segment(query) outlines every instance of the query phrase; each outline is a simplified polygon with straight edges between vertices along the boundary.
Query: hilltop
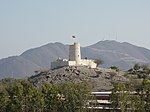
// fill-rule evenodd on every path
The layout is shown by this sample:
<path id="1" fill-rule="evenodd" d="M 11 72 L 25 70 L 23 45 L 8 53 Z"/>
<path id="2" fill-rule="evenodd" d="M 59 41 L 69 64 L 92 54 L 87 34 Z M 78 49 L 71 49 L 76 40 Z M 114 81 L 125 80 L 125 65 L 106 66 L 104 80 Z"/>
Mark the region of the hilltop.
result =
<path id="1" fill-rule="evenodd" d="M 68 59 L 68 45 L 65 45 L 61 43 L 55 42 L 57 43 L 50 43 L 36 48 L 30 49 L 24 52 L 19 56 L 14 56 L 6 58 L 0 60 L 0 78 L 9 77 L 17 78 L 21 78 L 28 77 L 36 73 L 33 72 L 40 69 L 49 69 L 50 67 L 50 63 L 55 60 L 59 57 L 63 59 L 65 58 Z M 107 41 L 100 41 L 92 45 L 85 47 L 81 47 L 81 52 L 82 58 L 88 57 L 86 58 L 91 59 L 100 59 L 104 61 L 104 64 L 101 65 L 101 67 L 109 68 L 111 66 L 116 66 L 120 69 L 123 70 L 127 70 L 131 68 L 135 63 L 139 63 L 146 64 L 150 65 L 150 50 L 142 47 L 136 46 L 126 42 L 122 42 L 122 43 L 114 41 L 110 41 L 106 40 Z"/>
<path id="2" fill-rule="evenodd" d="M 43 71 L 37 71 L 37 74 L 33 76 L 30 77 L 29 80 L 31 82 L 36 86 L 38 86 L 45 82 L 53 84 L 59 84 L 67 82 L 75 83 L 84 82 L 82 81 L 88 82 L 91 86 L 93 91 L 108 91 L 112 89 L 113 87 L 113 83 L 124 83 L 129 81 L 128 79 L 124 77 L 124 72 L 113 70 L 115 69 L 111 69 L 99 68 L 94 69 L 86 67 L 77 67 L 74 66 L 70 67 L 65 67 L 53 70 Z"/>

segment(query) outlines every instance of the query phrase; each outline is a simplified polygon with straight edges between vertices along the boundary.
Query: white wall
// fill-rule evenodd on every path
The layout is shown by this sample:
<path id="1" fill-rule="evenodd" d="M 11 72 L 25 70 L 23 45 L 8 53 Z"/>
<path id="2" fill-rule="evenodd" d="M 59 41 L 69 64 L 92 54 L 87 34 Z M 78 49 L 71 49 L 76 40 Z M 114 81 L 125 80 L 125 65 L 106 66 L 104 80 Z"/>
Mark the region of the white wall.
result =
<path id="1" fill-rule="evenodd" d="M 62 67 L 68 66 L 87 66 L 92 68 L 96 68 L 97 66 L 97 64 L 93 61 L 95 60 L 91 60 L 83 59 L 79 61 L 81 62 L 77 65 L 76 62 L 77 61 L 66 61 L 62 60 L 51 62 L 51 69 Z"/>
<path id="2" fill-rule="evenodd" d="M 76 65 L 76 61 L 69 61 L 68 64 L 70 66 L 75 66 Z"/>
<path id="3" fill-rule="evenodd" d="M 92 68 L 96 68 L 97 66 L 97 64 L 93 61 L 95 60 L 91 60 L 83 59 L 80 61 L 80 64 L 84 66 L 88 66 Z"/>
<path id="4" fill-rule="evenodd" d="M 94 61 L 94 60 L 81 59 L 81 57 L 80 44 L 78 43 L 74 43 L 74 44 L 69 46 L 69 61 L 65 60 L 59 60 L 52 62 L 51 63 L 51 69 L 62 67 L 67 66 L 88 66 L 92 68 L 96 68 L 97 66 L 97 65 Z"/>

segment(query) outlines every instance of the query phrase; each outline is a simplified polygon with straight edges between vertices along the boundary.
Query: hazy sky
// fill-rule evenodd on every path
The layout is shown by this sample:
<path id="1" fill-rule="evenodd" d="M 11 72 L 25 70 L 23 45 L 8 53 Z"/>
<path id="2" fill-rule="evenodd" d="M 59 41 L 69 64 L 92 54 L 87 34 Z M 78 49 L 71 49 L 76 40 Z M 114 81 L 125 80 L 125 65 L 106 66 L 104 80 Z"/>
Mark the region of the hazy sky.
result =
<path id="1" fill-rule="evenodd" d="M 85 46 L 90 45 L 97 42 L 101 40 L 116 40 L 120 42 L 127 42 L 150 49 L 150 0 L 0 0 L 0 58 L 7 57 L 13 55 L 19 55 L 27 49 L 36 47 L 52 42 L 60 42 L 65 44 L 69 44 L 73 42 L 71 35 L 76 35 L 77 39 L 81 44 L 81 46 Z"/>

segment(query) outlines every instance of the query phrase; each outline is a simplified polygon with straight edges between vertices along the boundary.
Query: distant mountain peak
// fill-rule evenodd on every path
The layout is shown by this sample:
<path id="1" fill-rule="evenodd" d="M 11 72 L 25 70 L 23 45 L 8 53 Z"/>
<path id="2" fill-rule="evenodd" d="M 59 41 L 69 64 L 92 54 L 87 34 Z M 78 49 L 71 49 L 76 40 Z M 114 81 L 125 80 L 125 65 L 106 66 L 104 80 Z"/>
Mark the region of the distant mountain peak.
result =
<path id="1" fill-rule="evenodd" d="M 38 68 L 43 69 L 50 69 L 50 63 L 55 60 L 59 57 L 66 59 L 68 58 L 68 45 L 65 45 L 59 42 L 54 42 L 56 43 L 49 43 L 45 45 L 43 45 L 39 47 L 33 48 L 26 51 L 19 56 L 5 58 L 0 60 L 0 78 L 12 76 L 12 71 L 16 71 L 13 74 L 14 77 L 21 77 L 34 75 L 34 71 L 38 69 Z M 82 58 L 86 57 L 90 59 L 102 59 L 104 62 L 104 64 L 100 66 L 104 67 L 117 66 L 122 70 L 126 70 L 132 67 L 135 63 L 150 64 L 150 50 L 146 49 L 145 48 L 136 46 L 126 42 L 118 42 L 114 40 L 103 40 L 105 41 L 100 41 L 94 44 L 87 47 L 83 47 L 81 48 Z"/>

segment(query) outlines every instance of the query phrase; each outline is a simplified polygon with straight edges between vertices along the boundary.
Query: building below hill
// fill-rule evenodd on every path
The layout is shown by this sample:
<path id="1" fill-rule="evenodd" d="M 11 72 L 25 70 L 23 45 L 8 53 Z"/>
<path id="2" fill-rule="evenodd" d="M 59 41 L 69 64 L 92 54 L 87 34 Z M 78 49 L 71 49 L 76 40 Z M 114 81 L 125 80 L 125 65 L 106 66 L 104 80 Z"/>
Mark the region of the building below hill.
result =
<path id="1" fill-rule="evenodd" d="M 74 43 L 74 44 L 69 46 L 69 61 L 68 59 L 64 59 L 58 58 L 56 61 L 52 62 L 51 63 L 51 69 L 59 68 L 67 66 L 86 66 L 91 68 L 95 68 L 97 67 L 97 63 L 96 65 L 95 60 L 87 59 L 88 58 L 82 59 L 81 58 L 80 44 L 78 43 Z"/>

